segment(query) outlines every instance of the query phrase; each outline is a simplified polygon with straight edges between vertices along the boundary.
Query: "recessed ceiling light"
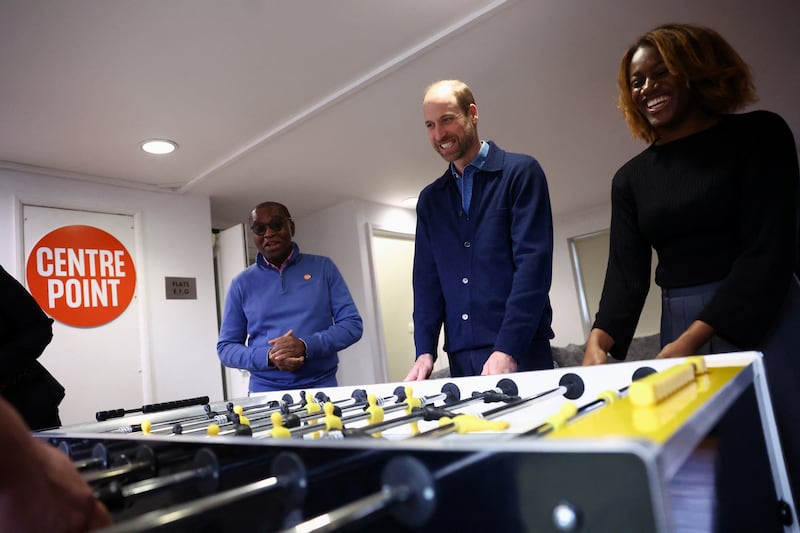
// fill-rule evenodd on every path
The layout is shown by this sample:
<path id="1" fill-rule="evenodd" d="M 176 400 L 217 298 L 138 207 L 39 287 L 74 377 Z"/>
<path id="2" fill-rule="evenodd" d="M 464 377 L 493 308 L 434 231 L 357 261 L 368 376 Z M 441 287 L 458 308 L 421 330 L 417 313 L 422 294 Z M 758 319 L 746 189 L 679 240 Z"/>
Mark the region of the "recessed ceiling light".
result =
<path id="1" fill-rule="evenodd" d="M 174 141 L 163 139 L 148 139 L 139 144 L 142 150 L 148 153 L 158 155 L 163 155 L 171 153 L 177 149 L 178 145 Z"/>
<path id="2" fill-rule="evenodd" d="M 401 202 L 404 207 L 415 207 L 417 203 L 418 198 L 416 197 L 409 197 Z"/>

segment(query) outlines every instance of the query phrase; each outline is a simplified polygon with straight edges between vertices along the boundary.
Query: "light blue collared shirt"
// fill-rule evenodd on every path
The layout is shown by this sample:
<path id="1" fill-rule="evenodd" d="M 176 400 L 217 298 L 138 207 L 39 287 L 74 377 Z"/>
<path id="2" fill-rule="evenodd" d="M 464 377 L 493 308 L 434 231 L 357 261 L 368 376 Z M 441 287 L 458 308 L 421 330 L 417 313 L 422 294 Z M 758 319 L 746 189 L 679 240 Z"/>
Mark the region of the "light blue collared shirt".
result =
<path id="1" fill-rule="evenodd" d="M 471 201 L 473 186 L 473 179 L 475 172 L 482 168 L 486 160 L 489 149 L 489 144 L 481 140 L 481 146 L 475 158 L 465 167 L 463 176 L 460 176 L 452 163 L 450 167 L 462 198 L 462 205 L 464 212 L 468 214 Z"/>

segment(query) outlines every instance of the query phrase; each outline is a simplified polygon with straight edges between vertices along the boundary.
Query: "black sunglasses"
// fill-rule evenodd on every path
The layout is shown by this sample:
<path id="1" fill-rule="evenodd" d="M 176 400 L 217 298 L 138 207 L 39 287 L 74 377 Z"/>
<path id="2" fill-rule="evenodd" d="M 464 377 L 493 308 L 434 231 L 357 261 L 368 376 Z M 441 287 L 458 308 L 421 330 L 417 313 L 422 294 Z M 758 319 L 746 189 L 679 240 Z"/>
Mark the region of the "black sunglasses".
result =
<path id="1" fill-rule="evenodd" d="M 258 236 L 264 236 L 266 233 L 268 227 L 270 229 L 274 232 L 278 232 L 282 231 L 287 222 L 293 220 L 290 218 L 285 219 L 278 219 L 265 224 L 261 223 L 253 223 L 251 227 L 251 231 Z"/>

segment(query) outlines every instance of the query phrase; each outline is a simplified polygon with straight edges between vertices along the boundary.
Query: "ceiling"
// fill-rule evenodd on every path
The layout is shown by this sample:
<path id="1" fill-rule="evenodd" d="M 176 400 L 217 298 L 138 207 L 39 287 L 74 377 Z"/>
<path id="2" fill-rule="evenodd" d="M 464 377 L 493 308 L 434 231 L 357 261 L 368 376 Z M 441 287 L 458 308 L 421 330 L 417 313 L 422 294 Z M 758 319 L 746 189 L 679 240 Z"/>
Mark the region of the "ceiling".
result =
<path id="1" fill-rule="evenodd" d="M 678 21 L 706 24 L 723 33 L 753 68 L 761 100 L 756 106 L 781 113 L 800 140 L 800 3 L 795 0 L 493 0 L 263 0 L 146 0 L 124 2 L 103 0 L 0 0 L 0 167 L 147 189 L 210 196 L 213 226 L 221 228 L 243 221 L 254 204 L 264 200 L 282 201 L 299 217 L 353 198 L 398 206 L 443 172 L 444 164 L 429 144 L 420 114 L 423 88 L 436 79 L 461 78 L 473 88 L 480 114 L 479 134 L 509 150 L 530 153 L 539 159 L 547 175 L 556 218 L 608 202 L 610 177 L 621 164 L 645 146 L 631 138 L 615 106 L 615 74 L 623 50 L 639 34 L 660 23 Z M 139 142 L 150 137 L 170 138 L 180 145 L 174 155 L 157 157 L 139 151 Z"/>

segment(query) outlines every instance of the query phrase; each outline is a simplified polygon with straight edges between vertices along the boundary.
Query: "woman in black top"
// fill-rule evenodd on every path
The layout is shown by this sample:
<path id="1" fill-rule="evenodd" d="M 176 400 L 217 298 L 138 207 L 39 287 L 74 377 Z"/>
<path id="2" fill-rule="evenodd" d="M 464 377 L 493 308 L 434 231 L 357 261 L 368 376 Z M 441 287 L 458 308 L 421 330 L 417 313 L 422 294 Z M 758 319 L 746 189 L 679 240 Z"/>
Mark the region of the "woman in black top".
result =
<path id="1" fill-rule="evenodd" d="M 612 212 L 609 260 L 599 310 L 585 349 L 583 365 L 607 362 L 609 355 L 624 360 L 638 321 L 650 283 L 651 248 L 657 251 L 656 283 L 662 288 L 661 350 L 657 358 L 751 350 L 763 351 L 773 405 L 793 486 L 799 481 L 800 433 L 800 409 L 791 407 L 800 388 L 800 287 L 794 274 L 798 267 L 798 160 L 793 134 L 782 118 L 766 110 L 731 115 L 757 100 L 749 68 L 735 51 L 716 31 L 694 25 L 668 24 L 643 34 L 625 53 L 619 71 L 619 106 L 633 135 L 651 144 L 619 170 L 612 181 Z"/>

